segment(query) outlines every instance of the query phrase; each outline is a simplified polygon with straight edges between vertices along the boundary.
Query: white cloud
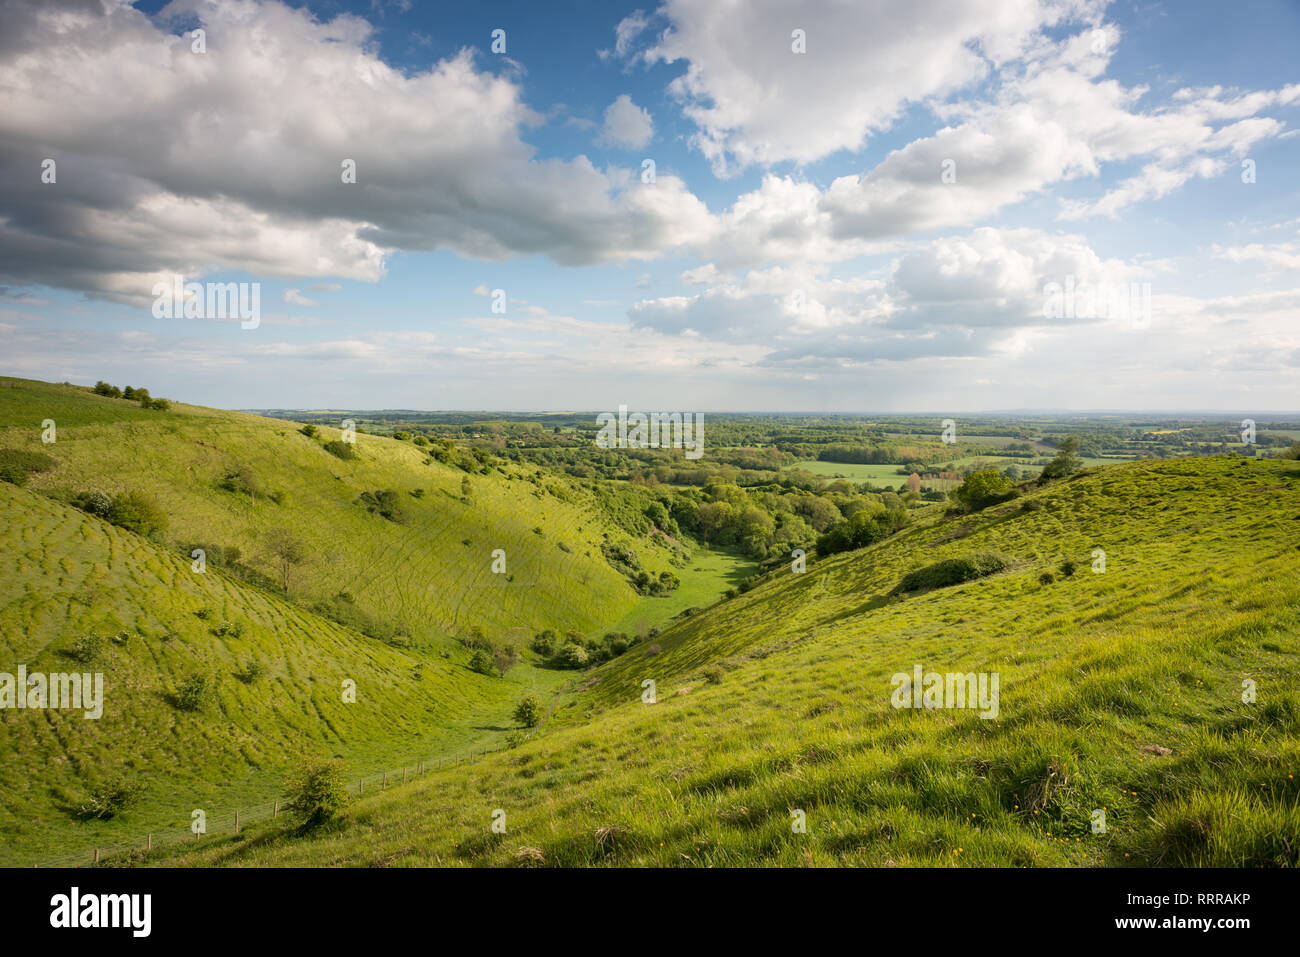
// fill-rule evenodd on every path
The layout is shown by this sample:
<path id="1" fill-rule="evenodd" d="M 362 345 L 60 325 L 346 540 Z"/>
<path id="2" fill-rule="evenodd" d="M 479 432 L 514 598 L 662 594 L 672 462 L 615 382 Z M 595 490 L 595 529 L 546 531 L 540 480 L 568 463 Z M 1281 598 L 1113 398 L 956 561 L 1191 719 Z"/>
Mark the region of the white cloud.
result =
<path id="1" fill-rule="evenodd" d="M 316 300 L 312 300 L 302 295 L 300 290 L 295 288 L 286 288 L 281 295 L 284 302 L 297 305 L 308 306 L 314 306 L 319 304 Z"/>
<path id="2" fill-rule="evenodd" d="M 654 129 L 652 117 L 645 109 L 637 106 L 628 95 L 624 94 L 617 97 L 605 111 L 601 137 L 601 142 L 628 149 L 638 149 L 647 145 L 652 138 Z"/>

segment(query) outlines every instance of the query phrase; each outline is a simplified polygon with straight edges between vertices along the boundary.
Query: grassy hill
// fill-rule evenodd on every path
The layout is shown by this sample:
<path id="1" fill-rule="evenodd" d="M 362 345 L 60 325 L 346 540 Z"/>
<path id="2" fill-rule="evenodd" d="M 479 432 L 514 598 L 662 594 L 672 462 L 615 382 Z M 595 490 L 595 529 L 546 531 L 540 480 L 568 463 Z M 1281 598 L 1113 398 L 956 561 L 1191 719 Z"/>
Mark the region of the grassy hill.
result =
<path id="1" fill-rule="evenodd" d="M 291 575 L 291 598 L 310 605 L 347 591 L 364 614 L 389 623 L 415 641 L 480 627 L 490 634 L 547 627 L 586 632 L 620 618 L 637 604 L 637 595 L 604 559 L 599 547 L 605 536 L 627 537 L 588 506 L 586 490 L 559 477 L 511 465 L 487 475 L 473 475 L 431 459 L 412 443 L 358 433 L 356 461 L 343 461 L 326 451 L 323 442 L 340 438 L 339 430 L 322 429 L 320 438 L 305 437 L 292 423 L 177 403 L 168 411 L 145 410 L 128 401 L 95 395 L 84 388 L 0 377 L 0 447 L 42 452 L 56 459 L 56 468 L 33 476 L 28 488 L 69 501 L 77 491 L 146 492 L 172 520 L 161 540 L 180 549 L 197 542 L 239 547 L 245 563 L 274 580 L 279 577 L 267 543 L 272 531 L 289 528 L 307 545 L 308 561 Z M 357 504 L 362 494 L 389 489 L 397 492 L 404 523 L 391 522 Z M 224 478 L 238 469 L 250 470 L 263 492 L 252 497 L 219 487 Z M 634 543 L 647 569 L 669 569 L 669 550 L 649 539 Z M 54 420 L 58 439 L 52 446 L 41 443 L 41 421 Z M 492 575 L 493 550 L 505 550 L 507 575 Z M 471 486 L 468 499 L 461 494 L 466 478 Z"/>
<path id="2" fill-rule="evenodd" d="M 802 576 L 784 569 L 735 599 L 719 603 L 595 671 L 534 739 L 514 750 L 353 803 L 337 824 L 304 837 L 276 827 L 153 856 L 158 863 L 294 865 L 956 865 L 1300 865 L 1300 534 L 1300 468 L 1293 462 L 1217 458 L 1129 463 L 1085 474 L 976 515 L 947 518 L 937 508 L 897 537 L 813 564 Z M 970 710 L 892 708 L 893 674 L 925 671 L 996 673 L 1000 680 L 999 715 L 989 720 Z M 1000 552 L 1010 564 L 996 574 L 948 587 L 899 592 L 907 573 L 986 552 Z M 505 835 L 489 830 L 496 808 L 508 815 Z M 640 700 L 646 678 L 657 682 L 657 704 Z M 1254 682 L 1257 700 L 1243 702 L 1244 682 Z M 1104 810 L 1106 828 L 1093 832 L 1095 810 Z M 1097 549 L 1105 552 L 1105 571 L 1093 571 Z M 798 811 L 806 818 L 806 833 L 791 828 Z"/>
<path id="3" fill-rule="evenodd" d="M 500 746 L 510 728 L 509 713 L 526 691 L 549 701 L 572 673 L 544 669 L 531 653 L 503 679 L 471 672 L 458 637 L 476 631 L 523 645 L 540 628 L 594 632 L 621 620 L 644 630 L 667 619 L 687 597 L 706 603 L 722 591 L 740 560 L 712 550 L 701 555 L 698 575 L 681 568 L 682 596 L 642 600 L 600 552 L 605 539 L 632 544 L 649 570 L 668 569 L 675 553 L 650 538 L 632 540 L 595 507 L 580 484 L 512 465 L 474 476 L 432 460 L 410 443 L 358 434 L 358 460 L 341 460 L 315 439 L 286 422 L 178 404 L 164 412 L 93 394 L 84 388 L 0 378 L 0 449 L 45 454 L 55 463 L 20 487 L 0 481 L 5 536 L 0 551 L 0 672 L 104 672 L 104 717 L 89 721 L 78 711 L 0 709 L 0 863 L 25 863 L 188 824 L 192 808 L 229 808 L 281 796 L 286 771 L 305 753 L 342 758 L 356 776 L 435 756 Z M 170 521 L 150 540 L 71 506 L 77 492 L 146 493 Z M 78 820 L 92 793 L 119 776 L 144 787 L 131 813 L 108 820 Z M 284 528 L 304 541 L 306 557 L 284 592 L 268 539 Z M 196 569 L 189 552 L 194 543 L 240 548 L 239 564 Z M 391 521 L 357 504 L 364 492 L 397 490 L 402 522 Z M 221 488 L 222 478 L 240 468 L 254 474 L 261 490 L 253 496 Z M 195 711 L 178 706 L 185 687 L 206 681 L 208 701 Z M 351 628 L 313 610 L 346 605 Z M 75 660 L 85 635 L 99 638 L 92 661 Z M 491 574 L 492 550 L 506 552 L 507 575 Z M 342 680 L 356 681 L 356 703 L 343 702 Z M 41 443 L 45 419 L 54 419 L 58 439 Z"/>

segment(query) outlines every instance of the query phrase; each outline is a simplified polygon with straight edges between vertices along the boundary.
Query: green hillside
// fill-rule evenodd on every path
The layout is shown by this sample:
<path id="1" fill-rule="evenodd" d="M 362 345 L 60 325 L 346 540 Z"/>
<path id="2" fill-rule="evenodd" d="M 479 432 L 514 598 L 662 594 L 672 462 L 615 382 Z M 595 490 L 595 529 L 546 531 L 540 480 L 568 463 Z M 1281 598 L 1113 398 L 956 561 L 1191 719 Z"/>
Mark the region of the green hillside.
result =
<path id="1" fill-rule="evenodd" d="M 0 447 L 43 452 L 57 461 L 55 469 L 33 476 L 28 488 L 70 501 L 77 492 L 147 492 L 171 519 L 162 541 L 180 548 L 197 542 L 238 547 L 245 563 L 274 580 L 279 577 L 267 543 L 273 530 L 288 529 L 305 541 L 308 558 L 291 576 L 291 597 L 309 605 L 347 592 L 362 611 L 416 640 L 480 627 L 490 634 L 553 627 L 585 632 L 620 618 L 637 603 L 637 595 L 600 554 L 602 536 L 627 537 L 588 506 L 586 491 L 559 477 L 511 465 L 482 476 L 434 461 L 414 444 L 357 433 L 355 461 L 343 461 L 324 449 L 324 441 L 339 439 L 340 431 L 322 428 L 320 438 L 305 437 L 291 423 L 176 403 L 169 411 L 143 410 L 132 402 L 95 395 L 84 388 L 0 377 Z M 380 490 L 397 491 L 404 524 L 390 521 L 357 504 L 360 496 Z M 225 477 L 240 469 L 250 470 L 262 492 L 251 496 L 218 487 Z M 635 544 L 647 569 L 668 569 L 670 551 L 647 539 Z M 493 550 L 505 551 L 507 575 L 492 575 Z M 57 442 L 41 444 L 41 422 L 56 422 Z"/>
<path id="2" fill-rule="evenodd" d="M 591 674 L 533 741 L 468 768 L 439 774 L 355 803 L 337 824 L 304 838 L 270 827 L 205 846 L 154 855 L 160 863 L 296 865 L 585 865 L 1295 865 L 1300 864 L 1300 549 L 1300 469 L 1295 462 L 1224 458 L 1128 463 L 1081 475 L 973 516 L 945 518 L 938 507 L 897 537 L 814 564 L 801 576 L 784 569 L 747 592 L 691 617 Z M 938 672 L 998 673 L 1000 713 L 987 721 L 972 710 L 891 708 L 892 676 L 918 666 Z M 1002 572 L 950 587 L 898 592 L 907 572 L 985 552 L 1001 552 L 1010 563 Z M 657 682 L 657 704 L 640 701 L 645 679 Z M 496 808 L 508 815 L 505 835 L 489 830 Z M 793 831 L 792 813 L 806 814 L 806 834 Z M 1255 683 L 1257 700 L 1243 703 L 1243 681 Z M 1093 811 L 1104 809 L 1106 828 L 1094 834 Z M 1105 572 L 1093 572 L 1096 549 L 1105 550 Z"/>
<path id="3" fill-rule="evenodd" d="M 0 863 L 28 863 L 187 825 L 191 808 L 229 809 L 282 796 L 286 774 L 305 753 L 341 758 L 357 777 L 434 757 L 501 747 L 513 726 L 508 715 L 525 692 L 548 701 L 573 673 L 543 668 L 526 644 L 540 628 L 594 633 L 623 619 L 642 632 L 669 619 L 687 597 L 706 603 L 718 597 L 742 561 L 705 550 L 694 573 L 684 550 L 647 538 L 631 538 L 589 502 L 587 489 L 560 476 L 508 464 L 474 475 L 433 460 L 411 443 L 358 434 L 356 460 L 339 460 L 322 443 L 339 433 L 311 438 L 286 422 L 177 404 L 165 411 L 93 394 L 85 388 L 0 378 L 0 450 L 48 456 L 51 467 L 31 474 L 24 487 L 0 481 L 5 536 L 0 551 L 0 673 L 103 672 L 105 704 L 102 719 L 86 720 L 80 711 L 0 709 Z M 144 493 L 168 519 L 166 527 L 144 538 L 72 505 L 76 495 Z M 682 596 L 642 599 L 600 553 L 606 539 L 632 546 L 648 569 L 680 568 Z M 524 659 L 503 677 L 472 672 L 460 639 L 477 636 L 519 647 Z M 143 788 L 130 813 L 84 820 L 92 794 L 119 778 Z M 300 538 L 305 561 L 292 569 L 287 593 L 269 541 L 280 530 Z M 400 523 L 363 508 L 365 492 L 396 490 Z M 239 468 L 256 476 L 254 495 L 222 489 L 222 479 Z M 211 559 L 200 571 L 190 556 L 193 544 L 202 542 Z M 505 550 L 507 573 L 491 573 L 492 550 Z M 206 689 L 201 706 L 190 711 L 185 688 Z M 343 679 L 357 682 L 356 703 L 343 702 Z M 46 419 L 55 420 L 56 442 L 40 441 Z M 234 546 L 241 554 L 235 562 L 215 560 Z"/>

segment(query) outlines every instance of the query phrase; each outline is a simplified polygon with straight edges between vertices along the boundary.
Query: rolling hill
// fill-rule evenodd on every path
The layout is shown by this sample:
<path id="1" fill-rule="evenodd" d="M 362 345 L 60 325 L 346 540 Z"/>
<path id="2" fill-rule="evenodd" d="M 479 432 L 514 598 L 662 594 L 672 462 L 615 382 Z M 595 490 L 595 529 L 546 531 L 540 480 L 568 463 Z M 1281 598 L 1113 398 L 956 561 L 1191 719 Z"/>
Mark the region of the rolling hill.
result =
<path id="1" fill-rule="evenodd" d="M 803 575 L 784 568 L 744 593 L 682 620 L 656 640 L 591 672 L 534 739 L 512 750 L 354 802 L 337 823 L 307 836 L 269 825 L 241 836 L 134 858 L 179 865 L 869 865 L 907 866 L 1300 865 L 1300 492 L 1300 469 L 1295 462 L 1221 457 L 1118 465 L 1075 476 L 974 515 L 946 517 L 938 506 L 897 537 L 812 564 Z M 995 718 L 967 708 L 894 708 L 895 677 L 918 666 L 929 672 L 998 675 L 1001 693 Z M 1003 570 L 946 587 L 899 590 L 907 574 L 992 553 L 1003 556 Z M 655 681 L 656 702 L 642 700 L 645 680 Z M 505 834 L 490 829 L 497 811 L 505 812 Z"/>

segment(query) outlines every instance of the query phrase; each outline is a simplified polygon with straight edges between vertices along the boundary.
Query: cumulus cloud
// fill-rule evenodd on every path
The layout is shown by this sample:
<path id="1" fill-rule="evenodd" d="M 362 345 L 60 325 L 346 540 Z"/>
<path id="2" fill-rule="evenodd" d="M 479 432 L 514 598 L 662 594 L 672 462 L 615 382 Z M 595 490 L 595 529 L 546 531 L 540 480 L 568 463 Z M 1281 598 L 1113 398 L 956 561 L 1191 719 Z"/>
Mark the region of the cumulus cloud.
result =
<path id="1" fill-rule="evenodd" d="M 661 174 L 652 189 L 625 170 L 598 170 L 587 158 L 538 160 L 521 133 L 541 119 L 523 103 L 516 83 L 479 69 L 469 49 L 410 76 L 379 59 L 368 22 L 343 13 L 328 21 L 271 0 L 225 4 L 177 0 L 154 19 L 118 0 L 40 4 L 15 1 L 6 6 L 6 33 L 0 44 L 0 144 L 0 279 L 75 288 L 115 298 L 138 299 L 160 276 L 231 268 L 274 277 L 380 278 L 388 251 L 450 248 L 466 256 L 490 259 L 542 253 L 565 265 L 653 256 L 674 245 L 697 240 L 712 228 L 706 207 L 674 177 Z M 192 53 L 190 38 L 169 31 L 169 25 L 198 23 L 206 30 L 206 53 Z M 43 158 L 58 162 L 55 184 L 38 181 Z M 345 160 L 355 164 L 355 183 L 344 182 Z"/>
<path id="2" fill-rule="evenodd" d="M 1044 42 L 1043 30 L 1068 21 L 1096 21 L 1101 0 L 1003 0 L 995 5 L 982 0 L 893 0 L 868 4 L 813 0 L 794 7 L 782 0 L 745 0 L 722 5 L 708 0 L 668 0 L 657 12 L 669 25 L 650 46 L 633 52 L 631 33 L 623 55 L 652 63 L 686 63 L 685 72 L 670 85 L 698 130 L 694 142 L 721 175 L 750 164 L 808 163 L 840 150 L 859 150 L 871 134 L 890 127 L 911 104 L 946 96 L 984 79 L 992 71 Z M 804 31 L 807 53 L 792 52 L 794 30 Z"/>
<path id="3" fill-rule="evenodd" d="M 628 149 L 638 149 L 647 145 L 652 138 L 654 129 L 652 117 L 645 109 L 637 106 L 628 95 L 624 94 L 617 97 L 605 111 L 600 140 L 604 143 Z"/>
<path id="4" fill-rule="evenodd" d="M 692 332 L 714 340 L 772 345 L 769 362 L 852 359 L 906 359 L 927 356 L 976 357 L 1025 346 L 1024 330 L 1073 324 L 1107 322 L 1119 318 L 1099 310 L 1054 318 L 1047 308 L 1050 283 L 1103 293 L 1152 276 L 1152 267 L 1101 258 L 1081 237 L 1049 234 L 1038 230 L 980 228 L 968 234 L 937 239 L 892 261 L 879 277 L 829 277 L 823 267 L 776 267 L 750 271 L 740 280 L 728 278 L 694 295 L 643 300 L 629 311 L 632 324 L 667 334 Z"/>

